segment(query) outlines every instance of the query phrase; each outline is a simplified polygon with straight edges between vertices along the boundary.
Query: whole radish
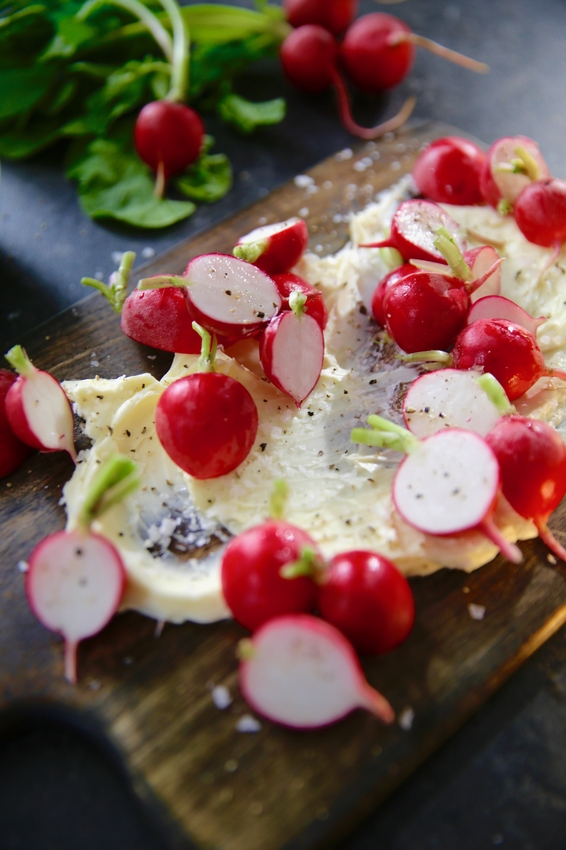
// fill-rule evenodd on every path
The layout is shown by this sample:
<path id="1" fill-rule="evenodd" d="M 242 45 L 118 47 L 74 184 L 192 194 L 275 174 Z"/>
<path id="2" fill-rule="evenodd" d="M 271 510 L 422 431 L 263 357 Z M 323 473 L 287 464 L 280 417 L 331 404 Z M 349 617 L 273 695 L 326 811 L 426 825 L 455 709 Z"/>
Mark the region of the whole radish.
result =
<path id="1" fill-rule="evenodd" d="M 246 530 L 232 539 L 224 551 L 221 569 L 222 592 L 234 619 L 246 628 L 253 631 L 269 619 L 284 614 L 313 611 L 316 600 L 316 586 L 312 579 L 301 573 L 295 579 L 284 578 L 281 574 L 282 567 L 299 564 L 303 573 L 306 565 L 322 560 L 316 543 L 305 531 L 282 520 L 270 520 L 262 524 Z"/>
<path id="2" fill-rule="evenodd" d="M 292 614 L 273 618 L 262 625 L 251 638 L 240 642 L 240 653 L 239 683 L 245 699 L 259 713 L 270 720 L 292 728 L 306 729 L 322 727 L 338 721 L 356 708 L 365 708 L 386 723 L 391 723 L 395 717 L 393 709 L 387 700 L 367 683 L 354 650 L 346 638 L 332 625 L 308 614 Z"/>
<path id="3" fill-rule="evenodd" d="M 282 300 L 281 306 L 281 310 L 284 311 L 291 309 L 289 302 L 291 296 L 293 292 L 299 292 L 306 296 L 304 304 L 304 312 L 314 318 L 323 330 L 326 326 L 328 319 L 328 311 L 321 291 L 300 276 L 292 273 L 283 273 L 285 274 L 272 275 Z"/>
<path id="4" fill-rule="evenodd" d="M 427 349 L 444 348 L 450 347 L 465 324 L 470 302 L 466 290 L 458 279 L 420 271 L 416 271 L 400 279 L 387 291 L 383 304 L 387 331 L 403 351 L 410 353 Z"/>
<path id="5" fill-rule="evenodd" d="M 544 247 L 554 247 L 557 252 L 561 245 L 566 239 L 566 181 L 555 177 L 530 183 L 523 189 L 515 202 L 514 211 L 515 220 L 519 228 L 528 241 Z"/>
<path id="6" fill-rule="evenodd" d="M 6 394 L 16 380 L 16 375 L 8 370 L 0 369 L 0 479 L 14 472 L 29 455 L 32 450 L 30 446 L 20 440 L 13 431 L 8 420 L 5 403 Z"/>
<path id="7" fill-rule="evenodd" d="M 445 257 L 436 245 L 439 230 L 443 229 L 461 253 L 466 250 L 466 241 L 462 230 L 455 220 L 435 202 L 413 199 L 401 203 L 393 215 L 389 237 L 378 242 L 362 244 L 358 247 L 375 248 L 394 248 L 401 254 L 405 261 L 414 260 L 445 262 Z"/>
<path id="8" fill-rule="evenodd" d="M 5 400 L 5 410 L 11 428 L 16 436 L 27 445 L 44 452 L 67 451 L 76 462 L 76 452 L 73 440 L 74 430 L 74 420 L 71 406 L 59 382 L 48 372 L 37 369 L 31 362 L 24 349 L 17 344 L 5 356 L 18 373 L 19 377 L 8 390 Z"/>
<path id="9" fill-rule="evenodd" d="M 304 308 L 306 296 L 296 290 L 289 298 L 291 310 L 279 313 L 269 324 L 261 336 L 259 354 L 261 363 L 267 377 L 272 383 L 292 398 L 298 408 L 316 386 L 323 366 L 325 348 L 323 331 L 315 318 L 305 312 Z"/>
<path id="10" fill-rule="evenodd" d="M 87 493 L 74 530 L 65 530 L 49 535 L 35 547 L 28 559 L 28 569 L 25 576 L 25 590 L 32 611 L 47 628 L 62 635 L 65 641 L 64 675 L 71 684 L 77 681 L 77 648 L 80 641 L 99 632 L 117 611 L 123 595 L 126 577 L 123 561 L 116 547 L 106 538 L 92 531 L 91 524 L 105 511 L 123 499 L 141 484 L 132 460 L 115 455 L 107 460 L 99 469 Z"/>
<path id="11" fill-rule="evenodd" d="M 405 429 L 378 416 L 370 415 L 367 420 L 372 429 L 355 428 L 352 432 L 352 440 L 366 445 L 391 448 L 405 452 L 406 456 L 398 467 L 393 481 L 392 498 L 399 515 L 410 525 L 422 532 L 438 536 L 453 535 L 476 528 L 495 544 L 510 562 L 518 563 L 523 559 L 520 550 L 505 539 L 493 521 L 493 513 L 500 491 L 500 473 L 497 458 L 485 439 L 475 432 L 456 428 L 441 430 L 421 440 Z"/>
<path id="12" fill-rule="evenodd" d="M 283 0 L 282 6 L 288 23 L 295 28 L 308 24 L 316 24 L 322 26 L 334 35 L 339 35 L 349 26 L 357 14 L 358 0 Z"/>
<path id="13" fill-rule="evenodd" d="M 204 139 L 204 125 L 198 113 L 184 104 L 167 100 L 158 100 L 150 103 L 143 107 L 136 120 L 134 132 L 134 139 L 136 150 L 141 159 L 158 175 L 159 186 L 163 187 L 166 180 L 183 170 L 197 159 L 201 151 Z M 158 189 L 157 193 L 162 192 L 164 188 Z"/>
<path id="14" fill-rule="evenodd" d="M 241 237 L 233 250 L 234 256 L 251 263 L 270 275 L 280 274 L 287 272 L 298 262 L 308 245 L 308 227 L 302 218 L 294 217 L 282 222 L 260 227 Z"/>
<path id="15" fill-rule="evenodd" d="M 482 195 L 486 202 L 504 214 L 511 212 L 515 202 L 524 188 L 534 181 L 550 178 L 550 172 L 536 142 L 526 136 L 502 137 L 493 143 L 487 152 L 481 174 L 480 185 Z"/>
<path id="16" fill-rule="evenodd" d="M 420 192 L 428 198 L 436 202 L 460 205 L 472 205 L 484 203 L 480 188 L 480 177 L 485 157 L 484 151 L 476 144 L 467 139 L 455 136 L 447 136 L 436 140 L 429 144 L 419 156 L 412 170 L 413 178 Z"/>
<path id="17" fill-rule="evenodd" d="M 211 344 L 210 335 L 195 323 L 195 327 L 203 337 L 203 350 L 199 363 L 201 371 L 187 375 L 175 381 L 166 388 L 158 401 L 155 417 L 156 431 L 161 444 L 168 455 L 181 469 L 198 479 L 209 479 L 225 475 L 237 468 L 247 457 L 255 441 L 258 427 L 258 413 L 254 400 L 248 391 L 240 382 L 229 376 L 214 371 L 215 344 Z"/>
<path id="18" fill-rule="evenodd" d="M 385 122 L 373 128 L 364 128 L 357 124 L 352 117 L 349 95 L 344 81 L 338 69 L 339 44 L 332 34 L 319 24 L 306 24 L 296 29 L 285 39 L 280 49 L 280 58 L 285 75 L 300 90 L 309 94 L 319 94 L 331 87 L 335 88 L 338 97 L 340 120 L 347 131 L 362 139 L 372 139 L 398 128 L 408 119 L 415 104 L 415 98 L 408 99 L 397 115 Z"/>
<path id="19" fill-rule="evenodd" d="M 412 33 L 407 24 L 395 17 L 386 13 L 376 12 L 359 17 L 347 30 L 341 48 L 341 59 L 348 77 L 362 90 L 375 93 L 395 87 L 407 76 L 413 65 L 416 46 L 423 47 L 444 58 L 477 72 L 484 73 L 489 70 L 488 66 L 441 46 L 430 40 Z"/>
<path id="20" fill-rule="evenodd" d="M 514 509 L 523 517 L 533 521 L 542 540 L 561 559 L 566 560 L 566 549 L 555 540 L 547 525 L 548 518 L 559 504 L 566 493 L 566 446 L 558 433 L 545 422 L 515 415 L 502 418 L 495 426 L 486 439 L 498 459 L 501 470 L 503 493 Z"/>
<path id="21" fill-rule="evenodd" d="M 371 311 L 374 318 L 381 327 L 385 328 L 386 324 L 386 316 L 384 307 L 384 303 L 386 296 L 389 291 L 396 283 L 409 274 L 414 274 L 415 267 L 408 263 L 404 264 L 394 269 L 384 276 L 379 282 L 373 293 L 371 305 Z"/>
<path id="22" fill-rule="evenodd" d="M 411 631 L 415 616 L 414 598 L 408 581 L 390 560 L 375 552 L 356 550 L 335 555 L 320 576 L 318 588 L 318 609 L 323 618 L 338 628 L 351 642 L 358 652 L 372 654 L 388 652 L 404 641 Z"/>

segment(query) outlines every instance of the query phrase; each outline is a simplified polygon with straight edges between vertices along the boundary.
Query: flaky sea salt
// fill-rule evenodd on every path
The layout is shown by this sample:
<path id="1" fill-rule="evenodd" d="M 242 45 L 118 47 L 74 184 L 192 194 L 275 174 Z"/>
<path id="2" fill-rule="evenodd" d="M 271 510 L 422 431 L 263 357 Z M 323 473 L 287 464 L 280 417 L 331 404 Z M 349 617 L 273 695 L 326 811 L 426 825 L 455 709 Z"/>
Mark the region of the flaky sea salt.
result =
<path id="1" fill-rule="evenodd" d="M 475 620 L 482 620 L 486 612 L 486 607 L 481 605 L 471 603 L 467 606 L 470 617 Z"/>
<path id="2" fill-rule="evenodd" d="M 251 715 L 245 714 L 238 719 L 236 726 L 237 731 L 247 733 L 255 733 L 261 730 L 261 723 Z"/>
<path id="3" fill-rule="evenodd" d="M 398 722 L 400 727 L 405 731 L 409 731 L 412 727 L 415 717 L 415 711 L 410 707 L 406 707 L 400 714 L 398 718 Z"/>
<path id="4" fill-rule="evenodd" d="M 218 685 L 213 687 L 211 691 L 211 697 L 216 708 L 220 710 L 224 710 L 232 704 L 232 698 L 227 687 L 222 685 Z"/>

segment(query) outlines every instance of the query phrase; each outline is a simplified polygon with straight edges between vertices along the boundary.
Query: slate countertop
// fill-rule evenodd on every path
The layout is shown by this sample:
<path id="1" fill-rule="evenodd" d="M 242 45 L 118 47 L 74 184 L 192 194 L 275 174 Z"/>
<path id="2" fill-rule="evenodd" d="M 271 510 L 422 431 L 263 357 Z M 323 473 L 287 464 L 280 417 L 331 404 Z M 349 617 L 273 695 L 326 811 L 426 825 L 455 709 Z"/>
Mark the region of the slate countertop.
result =
<path id="1" fill-rule="evenodd" d="M 214 120 L 207 120 L 207 131 L 216 138 L 216 150 L 228 153 L 234 167 L 235 187 L 219 204 L 200 208 L 192 218 L 165 231 L 142 233 L 92 222 L 81 213 L 73 186 L 64 180 L 60 149 L 24 164 L 3 163 L 0 191 L 0 342 L 4 351 L 40 323 L 84 296 L 79 283 L 82 275 L 109 274 L 116 266 L 115 255 L 129 249 L 137 251 L 137 264 L 227 217 L 353 141 L 339 126 L 333 94 L 310 98 L 290 90 L 275 60 L 263 62 L 243 75 L 239 90 L 253 100 L 285 95 L 289 112 L 283 126 L 265 129 L 251 138 L 240 138 Z M 340 850 L 430 850 L 471 850 L 494 846 L 524 850 L 563 850 L 566 815 L 566 705 L 566 634 L 554 635 L 473 718 L 346 842 Z M 360 13 L 381 10 L 400 16 L 414 31 L 490 64 L 491 74 L 482 77 L 449 65 L 420 50 L 410 77 L 396 91 L 378 98 L 358 97 L 353 104 L 358 121 L 370 125 L 396 112 L 409 93 L 418 96 L 414 119 L 443 121 L 489 144 L 500 136 L 522 134 L 537 139 L 553 175 L 566 178 L 565 146 L 566 112 L 566 7 L 561 0 L 475 0 L 474 4 L 447 0 L 411 0 L 395 5 L 362 0 Z M 158 850 L 179 846 L 156 818 L 143 811 L 114 762 L 56 719 L 12 716 L 0 718 L 0 847 L 33 850 L 95 849 Z"/>

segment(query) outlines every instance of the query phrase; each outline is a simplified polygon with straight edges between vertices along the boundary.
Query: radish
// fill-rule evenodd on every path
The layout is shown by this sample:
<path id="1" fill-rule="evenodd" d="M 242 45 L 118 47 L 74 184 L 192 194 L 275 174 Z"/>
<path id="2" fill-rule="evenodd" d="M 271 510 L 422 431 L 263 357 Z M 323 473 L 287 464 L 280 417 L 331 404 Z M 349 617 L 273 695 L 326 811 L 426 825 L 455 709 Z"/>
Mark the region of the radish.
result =
<path id="1" fill-rule="evenodd" d="M 458 428 L 451 428 L 437 432 L 421 441 L 407 430 L 373 414 L 367 420 L 372 429 L 354 428 L 351 437 L 354 442 L 396 449 L 407 453 L 395 475 L 392 488 L 392 499 L 399 514 L 408 524 L 425 533 L 440 536 L 452 535 L 476 528 L 495 544 L 506 558 L 514 563 L 518 563 L 523 559 L 519 548 L 506 541 L 491 518 L 500 490 L 500 473 L 496 456 L 487 443 L 479 434 Z"/>
<path id="2" fill-rule="evenodd" d="M 132 460 L 116 455 L 108 459 L 100 468 L 89 489 L 77 520 L 77 528 L 71 531 L 63 530 L 48 536 L 35 547 L 28 560 L 28 570 L 25 577 L 25 590 L 32 611 L 47 628 L 62 635 L 65 641 L 64 676 L 73 685 L 77 679 L 77 648 L 80 641 L 99 632 L 117 611 L 123 595 L 126 577 L 123 561 L 116 547 L 106 538 L 93 532 L 90 526 L 103 512 L 123 499 L 141 484 Z"/>
<path id="3" fill-rule="evenodd" d="M 515 203 L 514 214 L 517 225 L 529 242 L 545 247 L 554 247 L 556 256 L 559 251 L 561 245 L 566 239 L 566 181 L 554 178 L 529 183 L 521 192 Z M 555 255 L 551 262 L 556 259 Z"/>
<path id="4" fill-rule="evenodd" d="M 240 655 L 239 682 L 244 697 L 257 712 L 271 720 L 289 727 L 301 729 L 323 727 L 339 720 L 356 708 L 365 708 L 387 724 L 394 720 L 394 712 L 387 700 L 367 683 L 354 650 L 345 637 L 332 625 L 307 614 L 294 614 L 281 616 L 268 621 L 250 638 L 240 643 Z"/>
<path id="5" fill-rule="evenodd" d="M 304 573 L 305 565 L 322 560 L 316 543 L 305 531 L 281 520 L 272 520 L 246 530 L 232 539 L 224 551 L 221 568 L 222 592 L 234 619 L 246 628 L 253 631 L 275 615 L 313 611 L 316 599 L 316 584 Z M 291 579 L 282 577 L 281 569 L 289 565 L 301 565 L 301 572 Z"/>
<path id="6" fill-rule="evenodd" d="M 175 381 L 166 388 L 158 401 L 155 418 L 156 431 L 161 444 L 168 455 L 181 469 L 198 479 L 209 479 L 225 475 L 237 468 L 247 457 L 255 441 L 258 427 L 258 412 L 254 401 L 248 390 L 239 382 L 230 376 L 213 371 L 216 345 L 211 343 L 210 334 L 195 323 L 194 327 L 203 338 L 202 353 L 199 364 L 203 371 L 187 375 Z"/>
<path id="7" fill-rule="evenodd" d="M 280 59 L 285 75 L 300 90 L 310 94 L 318 94 L 333 86 L 338 96 L 340 120 L 347 131 L 362 139 L 373 139 L 388 132 L 398 129 L 409 117 L 415 104 L 415 98 L 409 98 L 396 116 L 373 128 L 364 128 L 357 124 L 352 117 L 349 95 L 344 81 L 338 69 L 339 44 L 331 33 L 318 24 L 306 24 L 296 29 L 285 39 L 280 49 Z"/>
<path id="8" fill-rule="evenodd" d="M 121 328 L 125 335 L 139 343 L 161 350 L 175 353 L 198 354 L 201 350 L 202 340 L 193 328 L 185 297 L 180 289 L 172 287 L 143 291 L 136 289 L 127 298 L 123 306 L 121 318 Z"/>
<path id="9" fill-rule="evenodd" d="M 416 270 L 400 280 L 387 290 L 383 305 L 385 314 L 387 331 L 403 351 L 411 353 L 425 349 L 442 348 L 450 347 L 465 324 L 469 305 L 469 296 L 458 279 Z"/>
<path id="10" fill-rule="evenodd" d="M 290 297 L 291 310 L 281 313 L 272 320 L 260 338 L 260 361 L 268 379 L 280 389 L 292 397 L 298 408 L 317 384 L 322 368 L 324 357 L 324 334 L 318 322 L 304 311 L 305 295 L 294 291 Z"/>
<path id="11" fill-rule="evenodd" d="M 163 275 L 142 279 L 138 285 L 138 289 L 145 290 L 174 286 L 181 288 L 185 295 L 190 315 L 199 324 L 212 333 L 228 337 L 242 337 L 252 335 L 263 328 L 280 311 L 281 299 L 273 279 L 253 265 L 230 255 L 211 253 L 198 256 L 190 261 L 183 276 Z"/>
<path id="12" fill-rule="evenodd" d="M 348 27 L 357 14 L 358 0 L 283 0 L 283 8 L 288 23 L 295 28 L 308 24 L 317 24 L 323 27 L 333 34 L 338 35 Z"/>
<path id="13" fill-rule="evenodd" d="M 257 228 L 239 239 L 233 251 L 235 256 L 253 264 L 268 274 L 273 275 L 288 272 L 298 261 L 308 246 L 308 231 L 307 226 L 303 219 L 295 217 L 282 222 Z"/>
<path id="14" fill-rule="evenodd" d="M 550 171 L 535 141 L 524 136 L 503 137 L 492 144 L 486 155 L 480 180 L 481 192 L 486 202 L 504 214 L 509 213 L 522 190 L 533 181 L 550 177 Z"/>
<path id="15" fill-rule="evenodd" d="M 558 557 L 566 561 L 566 549 L 558 543 L 547 527 L 548 518 L 566 494 L 566 447 L 560 435 L 547 423 L 520 416 L 510 416 L 500 420 L 487 437 L 487 441 L 497 457 L 501 469 L 503 493 L 514 509 L 523 517 L 533 521 L 541 538 Z"/>
<path id="16" fill-rule="evenodd" d="M 359 17 L 347 30 L 341 48 L 341 59 L 348 76 L 362 90 L 375 93 L 395 87 L 404 79 L 411 69 L 414 61 L 415 46 L 423 47 L 439 56 L 476 72 L 484 73 L 489 70 L 488 66 L 446 48 L 424 37 L 414 34 L 404 22 L 395 17 L 385 13 L 376 12 Z"/>
<path id="17" fill-rule="evenodd" d="M 134 143 L 139 156 L 157 174 L 156 195 L 162 196 L 165 183 L 168 178 L 182 171 L 197 159 L 201 151 L 204 139 L 204 126 L 201 118 L 194 110 L 182 103 L 173 102 L 169 100 L 160 100 L 146 104 L 137 117 L 134 130 Z"/>
<path id="18" fill-rule="evenodd" d="M 429 201 L 413 199 L 401 203 L 395 212 L 392 220 L 390 234 L 388 238 L 379 242 L 362 244 L 358 247 L 388 248 L 396 248 L 406 261 L 417 260 L 444 262 L 444 256 L 435 244 L 439 229 L 443 227 L 461 253 L 466 250 L 466 241 L 462 230 L 455 220 L 437 204 Z"/>
<path id="19" fill-rule="evenodd" d="M 524 328 L 535 337 L 539 326 L 544 323 L 547 319 L 543 317 L 534 318 L 524 310 L 517 304 L 509 299 L 499 295 L 490 295 L 481 298 L 474 303 L 470 309 L 467 319 L 467 324 L 471 324 L 480 319 L 489 319 L 493 318 L 502 319 L 506 319 Z"/>
<path id="20" fill-rule="evenodd" d="M 292 273 L 286 273 L 272 276 L 275 282 L 282 300 L 281 308 L 282 312 L 291 309 L 289 303 L 289 299 L 292 293 L 296 291 L 305 295 L 304 312 L 314 318 L 323 330 L 326 326 L 328 319 L 328 312 L 321 291 L 300 276 Z"/>
<path id="21" fill-rule="evenodd" d="M 416 436 L 422 439 L 438 431 L 454 427 L 473 431 L 484 437 L 492 430 L 502 412 L 483 388 L 479 377 L 473 372 L 448 368 L 422 375 L 410 385 L 403 402 L 403 415 L 406 427 Z M 498 385 L 500 392 L 500 398 L 504 397 L 504 409 L 509 410 L 510 406 L 502 387 Z"/>
<path id="22" fill-rule="evenodd" d="M 8 370 L 0 369 L 0 479 L 14 472 L 29 455 L 32 448 L 18 438 L 13 431 L 8 420 L 5 403 L 6 394 L 16 380 L 16 375 Z"/>
<path id="23" fill-rule="evenodd" d="M 24 443 L 43 452 L 60 451 L 67 451 L 76 462 L 76 452 L 73 440 L 74 420 L 70 404 L 61 386 L 52 375 L 33 366 L 22 346 L 16 345 L 5 356 L 18 373 L 19 377 L 8 390 L 5 401 L 6 414 L 14 434 Z"/>
<path id="24" fill-rule="evenodd" d="M 101 293 L 107 300 L 115 312 L 119 314 L 121 313 L 127 297 L 127 292 L 129 277 L 136 256 L 135 252 L 128 251 L 123 253 L 120 263 L 119 268 L 110 275 L 108 286 L 96 278 L 84 277 L 81 280 L 81 284 L 95 289 Z"/>
<path id="25" fill-rule="evenodd" d="M 404 264 L 394 269 L 384 276 L 379 282 L 373 293 L 371 305 L 371 311 L 374 318 L 382 328 L 386 326 L 386 316 L 384 306 L 384 302 L 388 292 L 399 281 L 409 274 L 414 274 L 414 266 L 408 263 Z"/>
<path id="26" fill-rule="evenodd" d="M 318 595 L 318 606 L 321 616 L 340 630 L 351 642 L 358 652 L 374 654 L 388 652 L 404 641 L 410 633 L 415 619 L 415 608 L 413 595 L 408 581 L 390 560 L 375 552 L 358 550 L 337 554 L 329 563 L 319 578 Z"/>
<path id="27" fill-rule="evenodd" d="M 432 201 L 458 205 L 472 205 L 484 203 L 480 188 L 480 177 L 485 156 L 484 151 L 475 143 L 457 136 L 448 136 L 436 140 L 429 144 L 419 156 L 413 168 L 412 176 L 420 192 Z"/>
<path id="28" fill-rule="evenodd" d="M 484 277 L 483 283 L 469 294 L 472 304 L 480 298 L 491 295 L 499 295 L 501 288 L 501 272 L 500 265 L 496 265 L 499 258 L 497 252 L 493 247 L 484 245 L 476 248 L 470 249 L 464 253 L 463 259 L 470 269 L 472 279 L 476 280 Z M 485 277 L 489 271 L 491 273 Z"/>

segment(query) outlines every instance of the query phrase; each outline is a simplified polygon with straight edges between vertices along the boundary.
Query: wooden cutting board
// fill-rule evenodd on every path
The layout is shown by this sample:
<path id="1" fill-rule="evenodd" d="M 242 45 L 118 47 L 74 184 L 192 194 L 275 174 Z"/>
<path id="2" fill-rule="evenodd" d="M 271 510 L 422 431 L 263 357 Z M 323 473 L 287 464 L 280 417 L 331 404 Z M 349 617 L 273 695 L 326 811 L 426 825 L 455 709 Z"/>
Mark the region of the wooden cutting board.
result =
<path id="1" fill-rule="evenodd" d="M 392 654 L 363 662 L 369 681 L 388 696 L 398 714 L 410 707 L 415 719 L 410 729 L 383 726 L 370 715 L 358 711 L 333 727 L 309 733 L 292 732 L 265 721 L 258 733 L 238 733 L 235 722 L 248 710 L 237 690 L 235 647 L 244 631 L 230 621 L 207 626 L 166 626 L 160 638 L 155 637 L 155 622 L 131 612 L 117 616 L 101 635 L 80 644 L 78 686 L 72 687 L 63 680 L 62 641 L 39 625 L 27 606 L 19 564 L 44 535 L 63 526 L 65 516 L 57 501 L 73 467 L 67 455 L 35 455 L 14 475 L 0 483 L 0 707 L 30 702 L 73 711 L 81 722 L 104 733 L 123 757 L 139 792 L 165 806 L 176 826 L 200 848 L 224 850 L 306 850 L 336 843 L 450 735 L 545 640 L 566 620 L 566 565 L 551 563 L 538 539 L 522 546 L 526 562 L 517 568 L 499 559 L 473 574 L 447 570 L 412 581 L 417 607 L 417 622 L 409 640 Z M 346 242 L 346 213 L 362 208 L 375 194 L 409 170 L 422 143 L 454 130 L 435 123 L 335 155 L 309 171 L 313 183 L 301 179 L 280 188 L 263 201 L 146 265 L 143 276 L 163 272 L 181 273 L 189 257 L 208 251 L 230 251 L 237 237 L 259 225 L 299 214 L 308 218 L 312 249 L 327 254 Z M 35 363 L 62 380 L 148 371 L 160 378 L 171 358 L 134 344 L 120 333 L 119 320 L 97 293 L 35 331 L 24 343 Z M 210 687 L 226 684 L 235 701 L 223 712 L 213 706 Z M 468 603 L 486 606 L 485 619 L 476 622 L 468 614 Z M 553 530 L 566 530 L 565 506 L 553 518 Z"/>

